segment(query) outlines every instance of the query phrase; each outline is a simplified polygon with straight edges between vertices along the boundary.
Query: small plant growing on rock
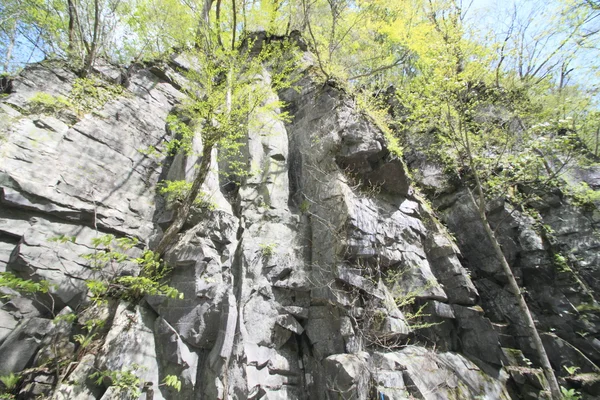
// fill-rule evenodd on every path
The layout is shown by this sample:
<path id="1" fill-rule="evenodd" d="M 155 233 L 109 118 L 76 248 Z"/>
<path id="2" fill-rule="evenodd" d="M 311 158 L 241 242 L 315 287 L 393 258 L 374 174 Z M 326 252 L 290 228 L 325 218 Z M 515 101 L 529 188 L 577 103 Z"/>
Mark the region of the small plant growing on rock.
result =
<path id="1" fill-rule="evenodd" d="M 274 255 L 277 244 L 275 243 L 263 243 L 259 245 L 261 254 L 264 258 L 268 259 L 272 257 Z"/>
<path id="2" fill-rule="evenodd" d="M 17 390 L 18 385 L 21 378 L 21 376 L 17 374 L 11 372 L 9 375 L 1 376 L 0 381 L 3 387 L 0 391 L 0 400 L 12 400 L 16 398 L 15 394 Z"/>
<path id="3" fill-rule="evenodd" d="M 567 193 L 571 198 L 575 205 L 589 211 L 596 209 L 596 203 L 600 201 L 600 192 L 590 188 L 588 184 L 584 182 L 580 182 L 579 185 L 567 185 L 566 189 Z"/>
<path id="4" fill-rule="evenodd" d="M 78 357 L 80 357 L 87 352 L 87 350 L 94 341 L 98 334 L 98 330 L 104 326 L 106 321 L 102 319 L 94 318 L 86 321 L 84 325 L 84 329 L 86 330 L 87 334 L 77 334 L 73 336 L 73 340 L 80 345 L 78 352 Z"/>
<path id="5" fill-rule="evenodd" d="M 93 301 L 97 303 L 102 303 L 107 295 L 133 301 L 137 301 L 147 295 L 156 295 L 182 299 L 184 295 L 176 289 L 163 282 L 171 269 L 151 250 L 145 248 L 140 257 L 134 257 L 124 253 L 138 245 L 139 241 L 134 238 L 121 238 L 117 239 L 112 235 L 105 235 L 92 240 L 96 251 L 82 256 L 92 262 L 92 267 L 99 271 L 112 271 L 112 276 L 107 279 L 95 280 L 90 280 L 86 283 Z M 116 276 L 121 273 L 120 267 L 126 263 L 139 266 L 139 273 L 135 275 Z"/>
<path id="6" fill-rule="evenodd" d="M 12 391 L 16 388 L 18 383 L 20 379 L 20 376 L 13 373 L 8 374 L 10 375 L 1 376 L 0 379 L 4 387 L 7 391 Z"/>
<path id="7" fill-rule="evenodd" d="M 48 93 L 42 92 L 37 92 L 29 101 L 29 110 L 31 113 L 42 114 L 55 114 L 63 110 L 68 109 L 72 107 L 72 103 L 68 99 L 63 96 L 54 96 Z"/>
<path id="8" fill-rule="evenodd" d="M 358 106 L 368 117 L 383 133 L 387 143 L 386 144 L 389 151 L 395 156 L 399 158 L 403 158 L 403 150 L 397 138 L 389 127 L 390 119 L 389 114 L 385 105 L 376 103 L 378 102 L 371 96 L 369 96 L 364 93 L 356 93 L 356 100 Z"/>
<path id="9" fill-rule="evenodd" d="M 45 280 L 38 281 L 26 280 L 20 278 L 9 272 L 2 272 L 0 275 L 0 287 L 6 287 L 19 292 L 29 295 L 33 295 L 39 293 L 48 293 L 50 287 L 50 283 Z M 1 297 L 5 298 L 9 297 L 11 296 L 5 295 Z"/>
<path id="10" fill-rule="evenodd" d="M 193 154 L 192 143 L 195 133 L 188 123 L 176 114 L 173 113 L 168 115 L 166 121 L 168 129 L 174 137 L 166 144 L 166 151 L 167 155 L 174 155 L 180 151 L 187 155 Z"/>
<path id="11" fill-rule="evenodd" d="M 158 186 L 158 192 L 165 197 L 168 203 L 183 202 L 187 197 L 193 184 L 184 180 L 178 180 L 176 181 L 162 181 Z M 213 211 L 218 207 L 210 198 L 210 195 L 200 190 L 193 204 L 193 206 Z"/>
<path id="12" fill-rule="evenodd" d="M 596 303 L 590 302 L 592 303 L 585 303 L 579 304 L 576 308 L 578 312 L 583 313 L 589 312 L 596 313 L 600 313 L 600 306 Z"/>
<path id="13" fill-rule="evenodd" d="M 308 212 L 310 209 L 310 205 L 309 201 L 305 199 L 306 200 L 303 200 L 299 207 L 301 212 L 304 214 Z"/>
<path id="14" fill-rule="evenodd" d="M 94 379 L 97 385 L 107 384 L 109 386 L 114 386 L 118 388 L 126 394 L 127 398 L 136 399 L 140 397 L 142 393 L 141 390 L 141 379 L 134 373 L 141 368 L 137 365 L 133 365 L 131 369 L 122 369 L 118 371 L 106 370 L 102 371 L 98 371 L 89 376 Z"/>
<path id="15" fill-rule="evenodd" d="M 16 291 L 33 299 L 38 304 L 46 309 L 54 316 L 54 298 L 49 291 L 52 286 L 49 281 L 45 280 L 36 281 L 29 279 L 22 279 L 9 272 L 0 272 L 0 288 L 7 288 Z M 0 299 L 7 299 L 12 296 L 9 294 L 0 293 Z M 47 298 L 50 304 L 41 297 L 43 296 Z"/>
<path id="16" fill-rule="evenodd" d="M 574 389 L 573 388 L 569 389 L 566 388 L 562 386 L 560 387 L 563 400 L 577 400 L 581 399 L 580 393 Z"/>
<path id="17" fill-rule="evenodd" d="M 564 368 L 567 372 L 571 376 L 576 374 L 580 369 L 580 367 L 574 366 L 563 366 Z"/>
<path id="18" fill-rule="evenodd" d="M 91 112 L 101 108 L 109 101 L 123 94 L 123 87 L 115 84 L 109 84 L 95 77 L 88 78 L 79 78 L 74 81 L 71 91 L 69 95 L 70 103 L 73 104 L 72 108 L 81 113 Z"/>
<path id="19" fill-rule="evenodd" d="M 554 264 L 555 264 L 559 271 L 564 272 L 568 272 L 572 271 L 567 262 L 567 258 L 561 254 L 557 253 L 555 253 L 553 257 Z"/>

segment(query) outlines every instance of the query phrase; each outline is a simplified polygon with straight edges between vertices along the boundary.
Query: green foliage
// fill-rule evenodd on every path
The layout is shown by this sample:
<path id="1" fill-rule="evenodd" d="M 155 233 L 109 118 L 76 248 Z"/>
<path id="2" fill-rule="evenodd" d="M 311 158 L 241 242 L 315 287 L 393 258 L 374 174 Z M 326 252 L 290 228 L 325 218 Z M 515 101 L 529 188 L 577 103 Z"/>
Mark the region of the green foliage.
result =
<path id="1" fill-rule="evenodd" d="M 79 78 L 74 81 L 70 92 L 67 98 L 63 96 L 54 96 L 44 92 L 38 92 L 31 97 L 28 103 L 28 112 L 54 115 L 66 110 L 71 110 L 79 114 L 88 113 L 99 109 L 103 107 L 105 103 L 123 94 L 123 87 L 119 85 L 109 84 L 95 77 L 89 78 Z"/>
<path id="2" fill-rule="evenodd" d="M 131 38 L 124 37 L 124 49 L 120 53 L 125 62 L 131 57 L 140 60 L 147 60 L 154 61 L 165 56 L 175 48 L 186 47 L 194 37 L 194 31 L 197 27 L 198 16 L 191 11 L 188 5 L 179 1 L 169 0 L 139 0 L 127 15 L 126 24 L 135 34 Z"/>
<path id="3" fill-rule="evenodd" d="M 277 249 L 277 244 L 275 243 L 263 243 L 259 244 L 259 245 L 261 256 L 267 259 L 271 258 L 275 253 L 276 247 Z"/>
<path id="4" fill-rule="evenodd" d="M 98 304 L 104 304 L 108 295 L 132 301 L 138 301 L 146 295 L 159 296 L 182 299 L 184 294 L 164 282 L 171 269 L 151 250 L 145 248 L 140 257 L 134 257 L 125 253 L 140 244 L 137 238 L 117 238 L 110 234 L 97 237 L 92 240 L 95 251 L 81 256 L 85 259 L 91 261 L 93 269 L 100 271 L 113 270 L 114 274 L 107 280 L 90 280 L 86 281 L 91 300 Z M 126 263 L 139 266 L 139 272 L 138 276 L 118 276 L 117 267 Z"/>
<path id="5" fill-rule="evenodd" d="M 29 112 L 33 113 L 46 114 L 56 114 L 63 110 L 72 108 L 72 103 L 66 98 L 62 96 L 54 96 L 50 94 L 43 92 L 37 92 L 30 98 L 28 104 L 29 108 Z"/>
<path id="6" fill-rule="evenodd" d="M 159 150 L 155 147 L 153 146 L 149 146 L 145 149 L 138 149 L 138 152 L 148 157 L 154 158 L 157 159 L 161 159 L 162 157 L 162 153 L 158 151 Z"/>
<path id="7" fill-rule="evenodd" d="M 310 208 L 310 203 L 307 199 L 303 200 L 299 207 L 301 212 L 304 214 L 309 212 Z"/>
<path id="8" fill-rule="evenodd" d="M 77 334 L 72 337 L 74 341 L 79 344 L 79 348 L 77 354 L 77 358 L 79 358 L 84 354 L 88 352 L 88 348 L 97 340 L 99 335 L 99 331 L 104 327 L 106 322 L 104 319 L 96 318 L 91 318 L 86 320 L 83 326 L 85 333 L 83 334 Z"/>
<path id="9" fill-rule="evenodd" d="M 24 294 L 28 295 L 32 295 L 40 293 L 48 293 L 51 286 L 49 282 L 45 280 L 37 281 L 27 280 L 20 278 L 9 272 L 0 272 L 0 287 L 6 287 Z"/>
<path id="10" fill-rule="evenodd" d="M 98 280 L 86 280 L 86 284 L 90 298 L 94 303 L 98 304 L 102 304 L 106 302 L 105 296 L 106 296 L 108 290 L 108 286 L 105 282 Z"/>
<path id="11" fill-rule="evenodd" d="M 406 344 L 406 336 L 389 329 L 390 320 L 396 309 L 400 310 L 408 327 L 413 331 L 430 328 L 440 323 L 429 322 L 425 319 L 430 316 L 425 311 L 427 303 L 416 306 L 417 299 L 435 283 L 430 282 L 423 286 L 407 292 L 401 292 L 397 283 L 401 282 L 406 271 L 399 269 L 388 269 L 383 278 L 385 285 L 390 288 L 391 296 L 382 301 L 374 298 L 365 301 L 361 318 L 359 322 L 359 329 L 369 344 L 388 349 L 400 348 Z M 370 276 L 374 286 L 377 286 L 381 276 L 377 268 L 363 266 L 365 276 Z"/>
<path id="12" fill-rule="evenodd" d="M 574 204 L 578 206 L 588 210 L 592 210 L 596 209 L 600 201 L 600 191 L 595 190 L 590 188 L 588 184 L 584 182 L 581 182 L 577 185 L 569 185 L 566 187 L 566 191 L 569 196 Z"/>
<path id="13" fill-rule="evenodd" d="M 133 259 L 141 268 L 140 276 L 126 276 L 118 278 L 116 282 L 127 289 L 122 293 L 122 297 L 129 300 L 139 300 L 146 295 L 159 296 L 163 296 L 175 299 L 183 299 L 184 295 L 174 288 L 165 283 L 164 280 L 171 270 L 163 261 L 159 259 L 157 254 L 147 249 L 140 258 Z"/>
<path id="14" fill-rule="evenodd" d="M 77 318 L 77 314 L 73 313 L 68 313 L 64 314 L 60 314 L 56 316 L 53 320 L 54 323 L 59 323 L 65 321 L 63 322 L 69 323 L 69 324 L 74 322 Z"/>
<path id="15" fill-rule="evenodd" d="M 563 367 L 567 372 L 570 375 L 574 375 L 582 368 L 575 366 L 563 366 Z"/>
<path id="16" fill-rule="evenodd" d="M 88 113 L 100 109 L 109 101 L 123 94 L 123 87 L 116 84 L 110 84 L 103 81 L 96 77 L 89 77 L 87 78 L 79 78 L 74 81 L 69 97 L 70 102 L 78 113 Z"/>
<path id="17" fill-rule="evenodd" d="M 188 195 L 193 184 L 184 180 L 180 180 L 178 181 L 162 181 L 157 186 L 159 194 L 163 195 L 168 203 L 180 202 L 184 201 Z M 193 204 L 197 207 L 213 211 L 218 207 L 211 199 L 210 195 L 200 190 Z"/>
<path id="18" fill-rule="evenodd" d="M 596 303 L 581 303 L 583 304 L 579 304 L 576 308 L 578 312 L 583 313 L 589 312 L 596 313 L 600 313 L 600 306 Z"/>
<path id="19" fill-rule="evenodd" d="M 168 375 L 164 378 L 163 383 L 165 385 L 171 387 L 180 393 L 181 389 L 181 382 L 179 378 L 177 376 L 173 375 Z"/>
<path id="20" fill-rule="evenodd" d="M 186 77 L 190 85 L 184 89 L 188 97 L 179 108 L 176 117 L 170 117 L 168 124 L 177 137 L 168 147 L 168 151 L 173 152 L 176 148 L 189 153 L 191 149 L 191 141 L 196 131 L 201 135 L 203 145 L 206 149 L 219 148 L 219 160 L 227 163 L 227 176 L 236 183 L 251 173 L 241 151 L 244 144 L 243 139 L 249 130 L 257 130 L 263 128 L 260 116 L 268 114 L 270 119 L 285 120 L 288 116 L 283 110 L 284 104 L 273 96 L 273 92 L 293 87 L 296 78 L 291 74 L 299 55 L 293 44 L 287 41 L 277 41 L 272 43 L 264 42 L 257 53 L 241 50 L 231 50 L 212 44 L 200 50 L 191 52 L 186 55 L 194 60 L 197 67 L 186 72 Z M 261 82 L 265 69 L 269 71 L 271 85 Z M 253 41 L 249 39 L 248 47 L 253 46 Z"/>
<path id="21" fill-rule="evenodd" d="M 160 182 L 157 186 L 159 194 L 164 195 L 167 202 L 171 203 L 177 201 L 183 201 L 187 197 L 193 183 L 183 180 L 179 180 L 177 181 L 164 181 Z"/>
<path id="22" fill-rule="evenodd" d="M 96 336 L 96 332 L 92 334 L 85 335 L 81 334 L 77 334 L 73 336 L 73 340 L 80 345 L 80 350 L 84 350 L 89 347 L 89 346 L 93 341 Z"/>
<path id="23" fill-rule="evenodd" d="M 403 150 L 397 138 L 389 127 L 389 126 L 392 121 L 388 111 L 389 106 L 387 107 L 379 102 L 372 96 L 368 96 L 360 92 L 356 96 L 357 104 L 359 107 L 383 133 L 387 143 L 386 144 L 390 152 L 398 158 L 403 158 Z"/>
<path id="24" fill-rule="evenodd" d="M 577 400 L 581 399 L 580 393 L 574 389 L 573 388 L 569 389 L 566 388 L 562 386 L 559 388 L 561 389 L 561 393 L 563 397 L 563 400 Z"/>
<path id="25" fill-rule="evenodd" d="M 559 270 L 560 271 L 564 272 L 568 272 L 572 271 L 567 262 L 567 258 L 561 254 L 556 252 L 553 256 L 553 260 L 555 265 Z"/>
<path id="26" fill-rule="evenodd" d="M 169 130 L 173 136 L 166 146 L 166 151 L 168 155 L 173 155 L 180 151 L 187 155 L 191 155 L 193 151 L 192 146 L 192 142 L 195 134 L 194 130 L 175 113 L 172 113 L 167 116 L 166 122 Z"/>
<path id="27" fill-rule="evenodd" d="M 17 386 L 21 378 L 19 375 L 15 375 L 14 373 L 10 373 L 9 375 L 1 376 L 0 378 L 0 382 L 4 385 L 5 389 L 9 391 L 13 391 Z"/>
<path id="28" fill-rule="evenodd" d="M 3 387 L 0 391 L 0 400 L 13 400 L 16 398 L 15 393 L 17 389 L 19 382 L 21 378 L 18 374 L 10 373 L 9 375 L 1 376 L 0 378 L 0 382 L 2 382 Z"/>
<path id="29" fill-rule="evenodd" d="M 183 299 L 183 293 L 180 293 L 177 289 L 143 276 L 126 276 L 118 278 L 117 277 L 116 284 L 122 285 L 125 289 L 121 295 L 121 297 L 127 300 L 138 301 L 147 295 L 154 296 L 165 296 L 171 298 L 176 298 Z"/>
<path id="30" fill-rule="evenodd" d="M 131 370 L 124 368 L 119 371 L 106 370 L 102 371 L 98 371 L 89 376 L 94 379 L 97 385 L 107 384 L 109 386 L 114 386 L 122 390 L 131 399 L 136 399 L 140 397 L 142 393 L 141 390 L 141 379 L 136 375 L 136 371 L 140 369 L 141 366 L 133 365 Z"/>
<path id="31" fill-rule="evenodd" d="M 59 243 L 63 244 L 68 242 L 75 243 L 76 241 L 76 236 L 66 236 L 63 234 L 61 234 L 54 237 L 49 238 L 48 241 L 51 242 Z"/>

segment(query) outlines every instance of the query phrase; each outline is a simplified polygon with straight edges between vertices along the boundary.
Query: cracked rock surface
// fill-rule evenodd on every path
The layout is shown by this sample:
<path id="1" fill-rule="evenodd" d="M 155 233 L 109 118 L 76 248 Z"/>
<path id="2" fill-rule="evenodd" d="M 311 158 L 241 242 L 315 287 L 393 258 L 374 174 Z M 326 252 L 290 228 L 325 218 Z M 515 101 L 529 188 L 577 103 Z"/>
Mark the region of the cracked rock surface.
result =
<path id="1" fill-rule="evenodd" d="M 14 81 L 14 92 L 0 101 L 0 269 L 27 279 L 50 281 L 50 296 L 24 297 L 4 287 L 0 318 L 0 376 L 27 370 L 20 388 L 20 399 L 44 395 L 54 399 L 118 399 L 125 394 L 109 381 L 97 383 L 89 376 L 100 370 L 135 369 L 144 399 L 411 399 L 504 399 L 543 395 L 546 388 L 538 370 L 522 366 L 525 356 L 531 357 L 528 338 L 524 337 L 487 244 L 479 238 L 474 211 L 458 189 L 448 191 L 434 203 L 447 229 L 425 200 L 416 191 L 403 161 L 390 153 L 382 131 L 351 97 L 333 84 L 316 83 L 309 72 L 302 72 L 296 89 L 272 94 L 272 98 L 284 101 L 291 118 L 283 122 L 272 109 L 259 114 L 243 143 L 241 162 L 251 173 L 236 185 L 230 185 L 231 166 L 215 152 L 210 173 L 202 189 L 213 206 L 195 208 L 177 239 L 163 257 L 173 269 L 168 281 L 184 295 L 183 300 L 150 296 L 135 304 L 116 299 L 73 322 L 53 316 L 82 308 L 88 301 L 86 281 L 103 275 L 81 256 L 93 252 L 92 239 L 104 234 L 137 239 L 152 246 L 174 216 L 155 188 L 160 180 L 192 180 L 203 144 L 196 138 L 192 155 L 179 154 L 163 159 L 146 151 L 150 145 L 160 150 L 172 138 L 165 119 L 184 96 L 172 77 L 177 76 L 174 65 L 133 70 L 123 93 L 89 114 L 62 113 L 51 115 L 29 113 L 31 98 L 39 92 L 68 96 L 76 76 L 58 65 L 33 65 Z M 599 348 L 596 314 L 582 321 L 575 306 L 592 300 L 598 286 L 594 240 L 585 233 L 595 232 L 597 214 L 582 214 L 560 202 L 544 211 L 544 220 L 556 233 L 554 246 L 576 247 L 580 256 L 576 278 L 553 271 L 546 241 L 531 229 L 531 221 L 502 207 L 494 210 L 499 221 L 508 212 L 512 219 L 501 233 L 503 247 L 528 289 L 539 324 L 556 329 L 543 337 L 556 371 L 576 360 L 584 373 L 598 373 Z M 98 317 L 106 321 L 89 352 L 74 339 L 85 322 Z M 61 379 L 43 372 L 57 357 L 73 357 L 73 364 Z M 168 374 L 181 380 L 180 393 L 162 383 Z M 121 265 L 111 274 L 136 274 L 134 266 Z M 104 67 L 105 77 L 119 76 L 118 71 Z M 575 280 L 587 288 L 585 293 L 573 288 Z M 435 175 L 435 166 L 426 165 L 426 174 Z M 542 285 L 552 279 L 551 293 Z M 424 316 L 414 317 L 421 306 Z"/>

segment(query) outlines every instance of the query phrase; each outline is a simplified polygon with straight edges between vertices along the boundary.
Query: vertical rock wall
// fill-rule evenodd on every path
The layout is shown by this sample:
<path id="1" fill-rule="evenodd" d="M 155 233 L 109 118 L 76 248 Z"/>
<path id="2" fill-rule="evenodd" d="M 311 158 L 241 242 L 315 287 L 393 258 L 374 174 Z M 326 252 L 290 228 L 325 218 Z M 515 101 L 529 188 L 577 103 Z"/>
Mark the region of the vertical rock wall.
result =
<path id="1" fill-rule="evenodd" d="M 243 145 L 243 160 L 249 175 L 232 184 L 232 166 L 215 151 L 211 171 L 202 190 L 213 207 L 197 207 L 164 259 L 174 268 L 169 283 L 184 294 L 184 300 L 149 296 L 137 305 L 117 300 L 80 315 L 77 321 L 55 320 L 54 315 L 82 310 L 86 301 L 86 280 L 108 272 L 94 270 L 81 255 L 92 251 L 91 240 L 104 233 L 139 238 L 142 243 L 153 244 L 174 215 L 156 190 L 158 180 L 192 179 L 198 156 L 181 154 L 162 160 L 147 154 L 148 145 L 160 148 L 172 138 L 166 127 L 166 117 L 184 96 L 173 81 L 177 74 L 169 67 L 132 70 L 125 92 L 93 112 L 82 116 L 65 111 L 54 116 L 28 113 L 31 96 L 40 91 L 68 96 L 76 76 L 58 66 L 31 66 L 14 82 L 15 91 L 0 102 L 2 120 L 0 150 L 0 268 L 31 280 L 45 279 L 52 283 L 51 298 L 32 299 L 12 293 L 0 309 L 0 376 L 30 368 L 23 378 L 20 396 L 27 399 L 43 393 L 53 398 L 110 399 L 123 395 L 108 381 L 98 385 L 88 378 L 94 371 L 133 369 L 139 377 L 142 397 L 158 399 L 297 399 L 510 398 L 506 379 L 516 374 L 502 366 L 520 362 L 508 358 L 506 347 L 526 349 L 527 340 L 514 331 L 507 332 L 494 302 L 503 300 L 478 272 L 474 283 L 461 262 L 460 250 L 424 200 L 415 191 L 403 162 L 389 152 L 382 131 L 351 97 L 331 83 L 317 83 L 306 70 L 294 89 L 271 95 L 284 101 L 292 119 L 284 122 L 273 112 L 258 114 Z M 464 257 L 494 278 L 493 263 L 485 263 L 487 250 L 470 247 L 472 238 L 457 234 Z M 81 332 L 81 326 L 97 317 L 107 321 L 91 350 L 84 350 L 72 335 Z M 469 205 L 456 200 L 445 203 L 443 214 L 451 229 L 468 225 L 470 216 L 446 212 Z M 519 245 L 527 247 L 527 258 L 546 250 L 539 237 L 518 231 Z M 46 372 L 60 351 L 73 362 L 63 377 Z M 162 383 L 167 375 L 177 375 L 183 384 L 179 394 Z M 76 238 L 63 244 L 48 240 L 59 235 Z M 415 319 L 410 315 L 422 306 L 426 316 Z M 590 286 L 595 275 L 591 272 L 581 278 Z M 193 146 L 199 155 L 203 143 L 197 138 Z M 515 231 L 504 234 L 505 241 L 514 240 Z M 563 345 L 549 334 L 549 345 Z M 533 392 L 543 392 L 544 384 L 539 381 Z M 264 71 L 263 84 L 268 85 L 268 72 Z M 595 341 L 583 340 L 592 349 Z M 116 72 L 107 68 L 106 77 Z M 475 227 L 464 234 L 476 234 Z"/>

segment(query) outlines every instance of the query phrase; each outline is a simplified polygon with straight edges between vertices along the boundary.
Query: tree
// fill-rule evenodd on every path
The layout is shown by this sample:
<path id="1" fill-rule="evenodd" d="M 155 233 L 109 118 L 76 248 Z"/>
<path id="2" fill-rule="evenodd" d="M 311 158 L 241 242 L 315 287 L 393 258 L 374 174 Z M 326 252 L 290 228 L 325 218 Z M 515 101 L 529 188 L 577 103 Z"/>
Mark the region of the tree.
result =
<path id="1" fill-rule="evenodd" d="M 493 88 L 497 78 L 487 67 L 487 55 L 480 47 L 466 40 L 461 22 L 461 9 L 455 3 L 430 0 L 427 11 L 432 30 L 430 40 L 444 44 L 421 52 L 422 70 L 428 73 L 421 79 L 416 79 L 408 94 L 402 97 L 410 103 L 415 121 L 437 130 L 439 141 L 445 145 L 440 151 L 454 163 L 456 172 L 477 210 L 482 227 L 508 282 L 508 288 L 517 303 L 528 333 L 532 340 L 536 354 L 550 387 L 553 399 L 561 399 L 560 389 L 529 309 L 488 219 L 486 211 L 487 197 L 490 187 L 486 179 L 493 177 L 496 170 L 503 165 L 503 159 L 519 148 L 523 148 L 530 139 L 525 134 L 518 137 L 508 129 L 503 128 L 495 121 L 487 121 L 479 116 L 485 106 L 493 106 L 502 95 Z M 504 107 L 514 106 L 507 102 Z"/>
<path id="2" fill-rule="evenodd" d="M 56 31 L 60 18 L 46 3 L 40 0 L 3 0 L 0 5 L 0 42 L 6 45 L 0 44 L 0 57 L 3 61 L 4 72 L 9 72 L 15 69 L 12 65 L 29 62 L 36 53 L 49 54 L 49 47 L 46 43 L 54 42 L 51 38 Z M 14 61 L 16 54 L 19 58 Z"/>
<path id="3" fill-rule="evenodd" d="M 279 90 L 291 85 L 290 70 L 296 59 L 288 55 L 295 51 L 289 42 L 262 43 L 259 54 L 253 54 L 254 43 L 252 37 L 246 38 L 246 44 L 240 49 L 228 50 L 217 43 L 214 31 L 202 36 L 213 40 L 211 44 L 195 50 L 188 54 L 195 59 L 196 66 L 186 74 L 190 85 L 184 89 L 188 97 L 180 108 L 179 119 L 186 121 L 190 121 L 178 150 L 183 151 L 190 151 L 189 143 L 197 133 L 202 138 L 202 152 L 199 165 L 195 174 L 190 188 L 177 210 L 173 221 L 154 250 L 159 254 L 163 254 L 172 243 L 184 224 L 191 210 L 210 169 L 213 150 L 218 149 L 222 157 L 240 158 L 239 149 L 256 112 L 270 109 L 274 110 L 282 107 L 281 102 L 270 99 L 271 90 Z M 265 66 L 272 60 L 280 65 L 271 65 L 271 87 L 265 87 L 258 77 L 262 76 Z M 234 168 L 233 174 L 244 175 L 247 169 L 242 167 Z M 284 118 L 286 113 L 279 113 L 280 118 Z"/>

